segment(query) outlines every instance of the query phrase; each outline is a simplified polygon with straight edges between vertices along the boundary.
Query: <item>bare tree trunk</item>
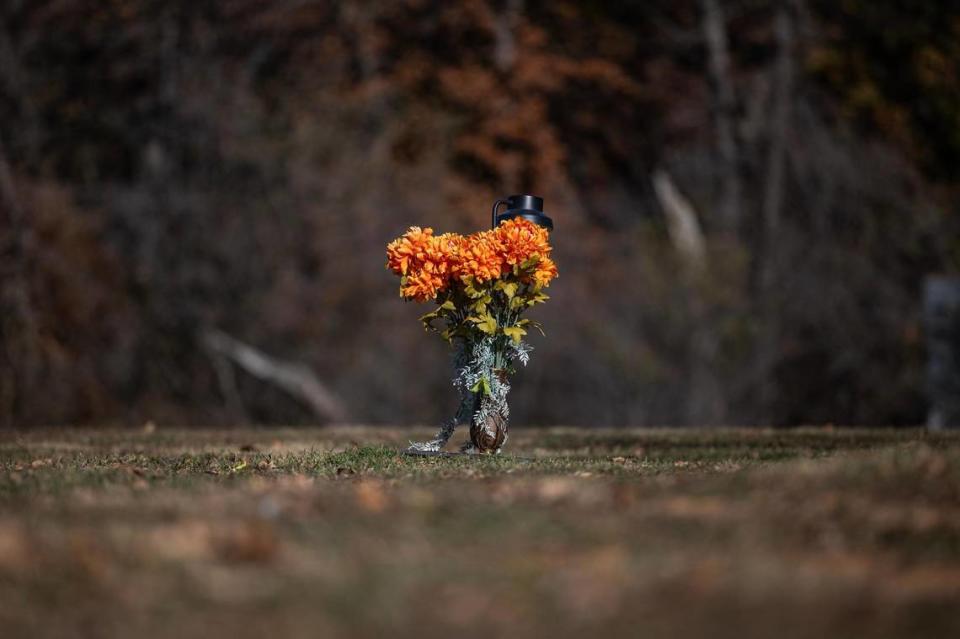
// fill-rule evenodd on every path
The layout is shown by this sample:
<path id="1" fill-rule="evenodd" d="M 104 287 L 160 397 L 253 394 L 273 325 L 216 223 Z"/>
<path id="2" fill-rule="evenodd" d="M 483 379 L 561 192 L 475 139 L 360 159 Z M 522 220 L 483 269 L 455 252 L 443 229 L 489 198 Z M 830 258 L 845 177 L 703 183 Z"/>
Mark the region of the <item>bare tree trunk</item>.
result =
<path id="1" fill-rule="evenodd" d="M 680 255 L 684 265 L 682 285 L 687 294 L 693 327 L 690 338 L 688 367 L 690 371 L 689 391 L 684 413 L 686 423 L 692 425 L 719 424 L 726 418 L 726 406 L 716 369 L 719 341 L 701 294 L 707 263 L 704 237 L 693 205 L 678 189 L 666 171 L 656 170 L 652 178 L 655 193 L 666 217 L 668 232 L 676 250 Z"/>
<path id="2" fill-rule="evenodd" d="M 774 18 L 774 29 L 777 46 L 777 53 L 773 69 L 772 96 L 766 176 L 761 211 L 761 230 L 757 249 L 758 291 L 762 310 L 763 324 L 758 353 L 759 364 L 761 371 L 758 401 L 762 422 L 770 422 L 777 389 L 772 375 L 779 356 L 779 304 L 776 292 L 777 274 L 777 250 L 785 191 L 788 140 L 792 123 L 792 104 L 795 80 L 796 50 L 796 0 L 779 0 Z"/>
<path id="3" fill-rule="evenodd" d="M 791 0 L 779 0 L 774 24 L 777 46 L 777 56 L 775 60 L 769 149 L 762 212 L 764 235 L 768 241 L 767 248 L 771 248 L 779 231 L 781 214 L 783 204 L 786 163 L 786 151 L 791 121 L 791 105 L 793 94 L 795 71 L 795 24 L 794 7 Z M 764 283 L 770 286 L 773 273 L 771 268 L 764 268 Z M 768 258 L 773 251 L 768 249 L 764 266 L 771 267 L 773 261 Z"/>
<path id="4" fill-rule="evenodd" d="M 39 354 L 37 349 L 38 325 L 30 297 L 28 259 L 29 231 L 25 223 L 24 213 L 16 194 L 12 171 L 6 155 L 2 140 L 0 140 L 0 209 L 8 227 L 6 233 L 0 233 L 0 258 L 7 257 L 0 264 L 0 304 L 4 317 L 0 317 L 0 333 L 3 337 L 0 347 L 4 362 L 0 369 L 0 380 L 3 391 L 0 395 L 0 423 L 13 423 L 16 410 L 17 393 L 24 397 L 30 388 L 34 386 L 39 370 Z M 11 308 L 9 316 L 6 308 Z"/>
<path id="5" fill-rule="evenodd" d="M 733 81 L 725 19 L 720 0 L 700 0 L 701 10 L 701 27 L 708 54 L 708 73 L 713 96 L 713 106 L 719 161 L 720 196 L 718 207 L 721 227 L 728 233 L 735 235 L 740 231 L 742 212 L 742 188 L 740 172 L 740 151 L 736 133 L 736 116 L 737 100 Z"/>
<path id="6" fill-rule="evenodd" d="M 26 397 L 29 389 L 36 384 L 40 369 L 39 325 L 32 301 L 29 278 L 30 228 L 26 222 L 26 215 L 17 196 L 12 169 L 2 140 L 0 140 L 0 226 L 0 250 L 0 347 L 0 424 L 12 424 L 15 418 L 17 396 Z M 23 113 L 18 130 L 22 138 L 28 141 L 26 152 L 30 154 L 37 145 L 36 112 L 23 90 L 25 79 L 6 23 L 0 18 L 0 91 L 5 91 L 17 104 Z"/>
<path id="7" fill-rule="evenodd" d="M 516 37 L 515 33 L 524 9 L 524 0 L 506 0 L 504 9 L 497 17 L 495 28 L 495 37 L 494 60 L 497 68 L 503 71 L 510 71 L 516 59 Z"/>
<path id="8" fill-rule="evenodd" d="M 923 317 L 927 343 L 927 390 L 929 401 L 927 427 L 934 431 L 949 428 L 960 428 L 960 277 L 939 275 L 927 277 L 924 284 Z"/>
<path id="9" fill-rule="evenodd" d="M 679 190 L 671 177 L 665 170 L 655 170 L 652 176 L 654 191 L 666 218 L 668 232 L 674 247 L 681 256 L 686 270 L 692 276 L 700 276 L 706 267 L 706 256 L 704 236 L 693 205 Z"/>
<path id="10" fill-rule="evenodd" d="M 21 113 L 21 117 L 17 120 L 17 133 L 20 139 L 24 141 L 21 151 L 31 160 L 35 159 L 39 143 L 39 132 L 38 127 L 39 117 L 37 110 L 28 96 L 26 75 L 19 61 L 15 44 L 10 36 L 10 30 L 4 19 L 0 15 L 0 92 L 4 92 L 17 106 Z"/>

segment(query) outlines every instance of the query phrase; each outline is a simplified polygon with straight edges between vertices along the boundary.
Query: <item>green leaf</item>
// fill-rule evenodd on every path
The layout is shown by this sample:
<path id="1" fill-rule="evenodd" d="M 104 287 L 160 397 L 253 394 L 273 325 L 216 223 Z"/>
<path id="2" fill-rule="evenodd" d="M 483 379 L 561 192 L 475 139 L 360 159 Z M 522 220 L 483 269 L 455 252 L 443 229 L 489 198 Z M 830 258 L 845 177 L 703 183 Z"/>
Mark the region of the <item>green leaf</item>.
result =
<path id="1" fill-rule="evenodd" d="M 469 307 L 478 314 L 485 315 L 487 311 L 487 305 L 492 302 L 492 297 L 488 294 L 486 294 Z"/>
<path id="2" fill-rule="evenodd" d="M 539 255 L 533 255 L 522 263 L 520 265 L 520 270 L 529 270 L 533 268 L 538 265 L 541 259 Z"/>
<path id="3" fill-rule="evenodd" d="M 545 333 L 540 322 L 533 320 L 523 320 L 526 322 L 531 326 L 532 326 L 538 330 L 539 333 L 545 337 Z"/>
<path id="4" fill-rule="evenodd" d="M 481 377 L 478 381 L 474 386 L 470 388 L 470 391 L 474 393 L 481 392 L 485 395 L 491 395 L 492 391 L 486 377 Z"/>
<path id="5" fill-rule="evenodd" d="M 466 283 L 465 281 L 464 290 L 465 294 L 472 299 L 476 299 L 484 296 L 485 292 L 483 289 L 478 289 L 475 285 L 473 278 L 470 278 Z"/>
<path id="6" fill-rule="evenodd" d="M 518 284 L 514 282 L 502 282 L 502 280 L 499 284 L 499 288 L 503 291 L 506 296 L 508 300 L 512 300 L 516 293 L 517 292 Z"/>
<path id="7" fill-rule="evenodd" d="M 493 334 L 496 332 L 498 325 L 496 319 L 488 312 L 481 316 L 470 316 L 465 319 L 474 324 L 476 329 L 487 334 Z"/>
<path id="8" fill-rule="evenodd" d="M 418 319 L 423 323 L 426 330 L 436 330 L 432 325 L 433 321 L 439 318 L 440 312 L 439 309 L 425 314 Z"/>
<path id="9" fill-rule="evenodd" d="M 510 337 L 516 343 L 520 343 L 524 334 L 526 334 L 526 330 L 518 326 L 513 326 L 502 329 L 504 334 Z"/>
<path id="10" fill-rule="evenodd" d="M 543 293 L 537 292 L 533 297 L 529 298 L 526 302 L 528 306 L 532 306 L 546 301 L 551 298 Z"/>
<path id="11" fill-rule="evenodd" d="M 448 300 L 442 304 L 440 308 L 446 310 L 456 310 L 456 305 L 450 300 Z"/>

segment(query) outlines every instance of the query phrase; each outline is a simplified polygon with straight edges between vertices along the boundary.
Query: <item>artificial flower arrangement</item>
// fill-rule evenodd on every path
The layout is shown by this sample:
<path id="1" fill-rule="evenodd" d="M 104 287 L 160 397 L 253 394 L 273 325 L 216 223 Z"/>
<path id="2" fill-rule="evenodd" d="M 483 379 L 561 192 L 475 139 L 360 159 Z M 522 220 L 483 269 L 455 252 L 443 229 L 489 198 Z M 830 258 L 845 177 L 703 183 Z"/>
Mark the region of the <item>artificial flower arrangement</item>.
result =
<path id="1" fill-rule="evenodd" d="M 509 377 L 517 361 L 526 366 L 532 349 L 523 339 L 529 328 L 543 329 L 537 322 L 521 317 L 527 309 L 549 299 L 543 291 L 558 274 L 551 256 L 548 230 L 521 217 L 505 221 L 494 229 L 464 236 L 450 233 L 435 236 L 430 228 L 413 227 L 387 246 L 387 267 L 400 277 L 400 296 L 405 299 L 423 303 L 434 302 L 438 307 L 420 318 L 426 329 L 436 331 L 454 347 L 454 385 L 460 393 L 460 405 L 455 417 L 443 425 L 435 438 L 427 442 L 411 443 L 411 452 L 433 452 L 442 450 L 458 424 L 470 424 L 470 443 L 464 446 L 464 452 L 487 453 L 500 451 L 507 438 Z"/>

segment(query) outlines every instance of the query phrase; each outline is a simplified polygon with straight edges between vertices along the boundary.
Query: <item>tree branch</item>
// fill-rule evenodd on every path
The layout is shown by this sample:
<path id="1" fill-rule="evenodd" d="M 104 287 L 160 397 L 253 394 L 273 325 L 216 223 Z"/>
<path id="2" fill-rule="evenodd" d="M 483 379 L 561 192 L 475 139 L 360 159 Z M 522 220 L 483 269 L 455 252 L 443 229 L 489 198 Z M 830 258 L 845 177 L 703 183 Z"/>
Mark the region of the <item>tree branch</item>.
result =
<path id="1" fill-rule="evenodd" d="M 320 381 L 312 370 L 301 364 L 273 358 L 250 346 L 218 330 L 208 330 L 202 334 L 202 343 L 213 352 L 229 359 L 249 374 L 265 382 L 274 384 L 292 396 L 308 405 L 317 416 L 329 421 L 338 422 L 347 421 L 347 413 L 340 399 Z"/>

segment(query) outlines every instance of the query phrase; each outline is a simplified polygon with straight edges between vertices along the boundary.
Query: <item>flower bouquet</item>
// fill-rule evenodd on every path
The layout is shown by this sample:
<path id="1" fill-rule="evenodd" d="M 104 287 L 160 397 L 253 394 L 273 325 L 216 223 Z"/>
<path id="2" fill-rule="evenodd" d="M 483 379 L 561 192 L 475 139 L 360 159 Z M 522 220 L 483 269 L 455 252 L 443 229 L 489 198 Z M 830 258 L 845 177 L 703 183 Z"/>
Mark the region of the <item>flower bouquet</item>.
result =
<path id="1" fill-rule="evenodd" d="M 470 443 L 464 446 L 463 452 L 484 453 L 499 452 L 507 439 L 509 411 L 507 402 L 510 375 L 515 371 L 515 362 L 526 365 L 532 348 L 523 340 L 529 328 L 543 329 L 537 322 L 521 317 L 525 310 L 549 299 L 543 291 L 557 275 L 557 268 L 550 256 L 551 248 L 547 230 L 523 218 L 506 220 L 495 229 L 464 236 L 450 233 L 435 236 L 430 228 L 413 227 L 387 246 L 387 267 L 400 277 L 400 296 L 406 300 L 435 303 L 437 307 L 420 318 L 426 329 L 437 332 L 454 347 L 454 385 L 460 395 L 460 404 L 455 417 L 443 425 L 435 438 L 427 442 L 411 443 L 410 452 L 441 451 L 459 424 L 470 424 Z"/>

